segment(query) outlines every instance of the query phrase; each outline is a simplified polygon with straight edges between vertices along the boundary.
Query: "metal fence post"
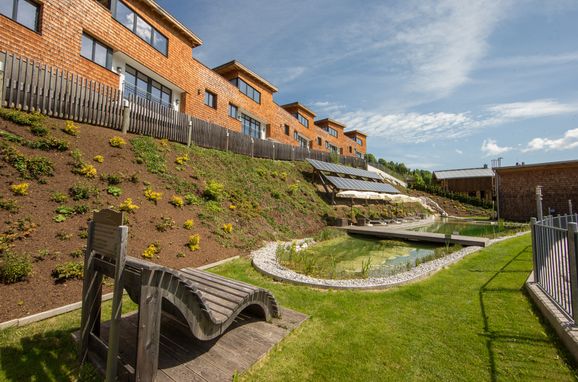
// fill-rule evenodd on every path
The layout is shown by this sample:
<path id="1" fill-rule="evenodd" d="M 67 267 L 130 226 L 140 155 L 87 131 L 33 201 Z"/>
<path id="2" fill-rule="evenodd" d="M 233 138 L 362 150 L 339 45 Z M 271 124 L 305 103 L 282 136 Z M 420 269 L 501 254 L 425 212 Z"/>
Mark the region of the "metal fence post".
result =
<path id="1" fill-rule="evenodd" d="M 573 222 L 568 224 L 568 228 L 567 233 L 568 257 L 570 272 L 570 301 L 572 308 L 572 317 L 575 323 L 578 321 L 578 276 L 577 261 L 576 257 L 577 255 L 578 233 L 578 224 Z"/>
<path id="2" fill-rule="evenodd" d="M 128 100 L 124 98 L 123 102 L 122 119 L 122 133 L 125 134 L 128 132 L 130 123 L 130 105 Z"/>
<path id="3" fill-rule="evenodd" d="M 0 107 L 3 107 L 4 101 L 4 62 L 2 61 L 0 61 Z"/>
<path id="4" fill-rule="evenodd" d="M 191 119 L 189 119 L 188 122 L 188 130 L 187 143 L 187 147 L 190 147 L 192 143 L 192 126 L 193 124 Z"/>
<path id="5" fill-rule="evenodd" d="M 537 218 L 532 217 L 530 221 L 531 234 L 532 248 L 532 258 L 534 275 L 534 279 L 535 283 L 539 283 L 540 279 L 538 260 L 537 261 L 538 252 L 536 236 L 536 228 Z"/>

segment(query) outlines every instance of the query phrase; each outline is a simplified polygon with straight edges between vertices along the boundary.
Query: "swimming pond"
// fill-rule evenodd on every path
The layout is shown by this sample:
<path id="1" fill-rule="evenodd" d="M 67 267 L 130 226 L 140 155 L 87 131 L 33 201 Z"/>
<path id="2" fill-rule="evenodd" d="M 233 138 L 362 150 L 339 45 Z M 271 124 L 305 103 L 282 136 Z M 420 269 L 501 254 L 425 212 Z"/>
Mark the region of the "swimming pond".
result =
<path id="1" fill-rule="evenodd" d="M 446 234 L 456 234 L 464 236 L 470 236 L 491 238 L 495 238 L 501 236 L 508 235 L 528 229 L 526 225 L 500 222 L 481 222 L 453 219 L 441 219 L 439 220 L 424 226 L 409 228 L 408 230 L 420 232 L 426 232 Z"/>

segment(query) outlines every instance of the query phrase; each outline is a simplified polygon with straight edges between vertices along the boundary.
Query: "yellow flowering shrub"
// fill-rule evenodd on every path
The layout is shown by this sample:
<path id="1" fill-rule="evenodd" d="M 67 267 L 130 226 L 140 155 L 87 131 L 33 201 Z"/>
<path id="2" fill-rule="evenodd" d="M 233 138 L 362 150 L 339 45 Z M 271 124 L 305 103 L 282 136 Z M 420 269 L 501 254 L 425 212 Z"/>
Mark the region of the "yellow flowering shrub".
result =
<path id="1" fill-rule="evenodd" d="M 231 204 L 230 206 L 229 204 L 229 208 L 231 211 L 236 210 L 237 206 L 236 208 L 236 205 Z"/>
<path id="2" fill-rule="evenodd" d="M 13 193 L 15 195 L 23 196 L 28 194 L 29 184 L 27 183 L 23 183 L 19 184 L 14 184 L 10 186 L 10 189 Z"/>
<path id="3" fill-rule="evenodd" d="M 156 205 L 158 201 L 162 199 L 162 193 L 153 191 L 151 188 L 146 188 L 144 192 L 144 195 L 146 199 L 155 203 Z"/>
<path id="4" fill-rule="evenodd" d="M 132 198 L 128 198 L 119 205 L 119 209 L 120 211 L 124 211 L 129 213 L 133 213 L 135 211 L 140 207 L 134 204 L 133 203 Z"/>
<path id="5" fill-rule="evenodd" d="M 233 229 L 233 227 L 231 223 L 227 223 L 229 224 L 223 224 L 222 229 L 225 233 L 232 233 Z"/>
<path id="6" fill-rule="evenodd" d="M 120 148 L 126 144 L 125 140 L 123 138 L 116 136 L 111 138 L 110 138 L 109 142 L 110 146 L 118 148 Z"/>
<path id="7" fill-rule="evenodd" d="M 188 155 L 182 155 L 184 156 L 180 156 L 175 159 L 175 163 L 179 165 L 183 165 L 187 163 L 189 160 L 189 159 Z"/>
<path id="8" fill-rule="evenodd" d="M 104 157 L 101 155 L 97 155 L 92 159 L 96 162 L 99 163 L 103 163 L 104 161 Z"/>
<path id="9" fill-rule="evenodd" d="M 67 120 L 65 123 L 65 127 L 61 130 L 67 134 L 74 136 L 78 135 L 80 128 L 74 124 L 74 122 L 70 120 Z"/>
<path id="10" fill-rule="evenodd" d="M 97 176 L 97 172 L 96 168 L 92 165 L 88 164 L 82 164 L 78 171 L 79 174 L 84 176 L 88 178 L 94 178 Z"/>
<path id="11" fill-rule="evenodd" d="M 181 208 L 183 208 L 184 204 L 184 201 L 182 197 L 175 195 L 174 194 L 169 202 L 169 203 L 176 207 Z"/>
<path id="12" fill-rule="evenodd" d="M 142 255 L 142 257 L 149 259 L 151 259 L 158 255 L 160 252 L 160 245 L 156 242 L 149 244 L 149 245 L 144 251 Z"/>
<path id="13" fill-rule="evenodd" d="M 190 235 L 188 241 L 186 245 L 191 251 L 195 251 L 200 249 L 200 238 L 199 234 Z"/>
<path id="14" fill-rule="evenodd" d="M 194 223 L 193 219 L 189 219 L 184 222 L 183 227 L 184 228 L 188 230 L 191 230 L 193 228 L 194 224 Z"/>

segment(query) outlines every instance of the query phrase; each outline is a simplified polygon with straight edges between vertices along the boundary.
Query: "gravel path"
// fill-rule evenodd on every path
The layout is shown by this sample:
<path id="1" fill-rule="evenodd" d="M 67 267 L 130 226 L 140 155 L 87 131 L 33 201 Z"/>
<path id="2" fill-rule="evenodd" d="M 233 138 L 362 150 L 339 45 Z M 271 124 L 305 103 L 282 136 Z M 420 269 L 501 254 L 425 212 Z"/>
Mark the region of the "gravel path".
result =
<path id="1" fill-rule="evenodd" d="M 278 280 L 296 284 L 305 285 L 321 288 L 334 289 L 377 289 L 388 288 L 404 284 L 424 278 L 460 260 L 464 257 L 472 253 L 479 251 L 482 247 L 473 246 L 464 248 L 442 258 L 433 260 L 419 265 L 408 271 L 385 277 L 361 279 L 339 280 L 322 279 L 310 277 L 296 272 L 281 265 L 277 262 L 276 255 L 277 246 L 291 244 L 292 242 L 285 243 L 269 242 L 263 247 L 251 253 L 252 263 L 255 268 L 262 273 Z M 498 242 L 522 235 L 528 232 L 522 232 L 511 236 L 490 240 L 487 245 L 491 245 Z M 307 246 L 311 239 L 294 240 L 298 247 L 303 246 Z"/>

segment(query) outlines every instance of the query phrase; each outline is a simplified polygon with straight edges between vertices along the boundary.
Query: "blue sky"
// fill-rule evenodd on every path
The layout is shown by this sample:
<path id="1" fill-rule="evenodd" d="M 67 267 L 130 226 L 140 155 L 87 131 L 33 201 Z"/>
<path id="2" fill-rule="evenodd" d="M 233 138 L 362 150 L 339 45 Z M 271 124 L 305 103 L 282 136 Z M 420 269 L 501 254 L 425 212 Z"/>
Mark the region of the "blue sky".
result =
<path id="1" fill-rule="evenodd" d="M 204 41 L 204 45 L 194 50 L 194 56 L 211 68 L 235 58 L 277 86 L 276 102 L 280 104 L 298 101 L 313 109 L 319 118 L 329 117 L 343 122 L 351 129 L 358 129 L 369 134 L 368 152 L 384 159 L 405 162 L 409 167 L 433 170 L 479 166 L 501 156 L 504 165 L 578 159 L 578 2 L 573 0 L 466 1 L 462 0 L 434 1 L 417 0 L 413 1 L 259 0 L 201 0 L 179 1 L 157 0 L 161 5 L 186 25 Z"/>

